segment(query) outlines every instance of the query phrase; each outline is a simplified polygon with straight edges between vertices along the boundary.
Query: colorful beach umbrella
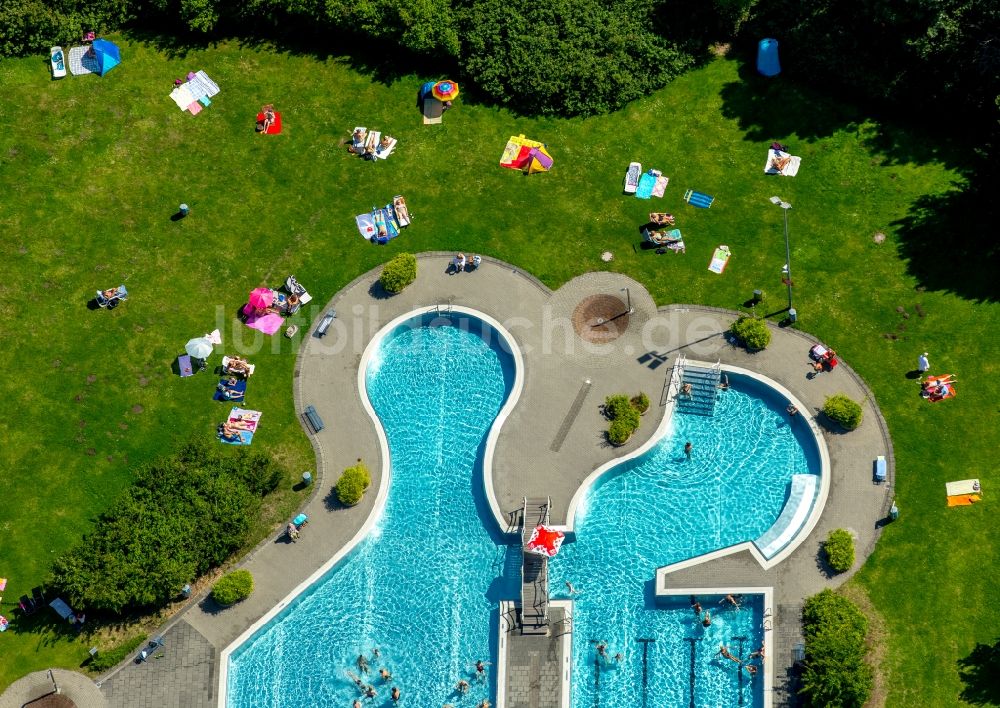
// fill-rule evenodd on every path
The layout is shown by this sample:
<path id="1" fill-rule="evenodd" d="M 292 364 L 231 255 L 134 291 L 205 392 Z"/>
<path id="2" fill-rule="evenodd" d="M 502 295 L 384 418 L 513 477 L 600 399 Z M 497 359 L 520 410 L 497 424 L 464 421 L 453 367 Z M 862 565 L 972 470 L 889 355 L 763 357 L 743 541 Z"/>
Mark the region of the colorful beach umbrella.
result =
<path id="1" fill-rule="evenodd" d="M 525 548 L 526 551 L 549 557 L 553 557 L 557 554 L 560 547 L 565 536 L 562 532 L 552 529 L 544 525 L 539 525 L 533 531 L 528 543 Z"/>
<path id="2" fill-rule="evenodd" d="M 258 309 L 264 309 L 268 307 L 273 303 L 274 295 L 272 290 L 264 287 L 259 287 L 250 292 L 248 301 L 251 306 Z"/>
<path id="3" fill-rule="evenodd" d="M 459 87 L 457 83 L 448 80 L 436 82 L 431 90 L 434 97 L 442 101 L 448 101 L 456 98 L 459 94 Z"/>
<path id="4" fill-rule="evenodd" d="M 214 349 L 211 341 L 206 337 L 200 337 L 189 340 L 185 346 L 185 350 L 187 354 L 196 359 L 205 359 L 212 354 Z"/>

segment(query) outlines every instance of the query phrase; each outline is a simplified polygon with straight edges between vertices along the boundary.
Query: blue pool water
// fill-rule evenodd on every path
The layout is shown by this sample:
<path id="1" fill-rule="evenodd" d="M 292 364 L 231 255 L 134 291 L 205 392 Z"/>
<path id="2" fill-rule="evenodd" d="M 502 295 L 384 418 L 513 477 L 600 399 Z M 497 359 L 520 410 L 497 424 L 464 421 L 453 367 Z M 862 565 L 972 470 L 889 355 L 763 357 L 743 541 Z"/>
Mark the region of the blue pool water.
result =
<path id="1" fill-rule="evenodd" d="M 605 474 L 588 494 L 576 521 L 577 542 L 566 544 L 551 564 L 550 593 L 565 596 L 565 581 L 570 581 L 576 590 L 574 611 L 573 706 L 642 706 L 641 645 L 637 638 L 655 638 L 659 661 L 645 679 L 651 705 L 689 705 L 690 638 L 696 639 L 696 706 L 737 705 L 739 687 L 733 661 L 712 659 L 722 643 L 731 644 L 731 637 L 744 636 L 759 649 L 763 610 L 758 599 L 740 612 L 698 599 L 713 616 L 712 626 L 705 628 L 695 620 L 688 601 L 677 611 L 664 611 L 655 604 L 652 581 L 656 568 L 761 536 L 781 513 L 792 473 L 819 473 L 819 460 L 804 422 L 787 417 L 784 400 L 752 380 L 730 374 L 731 389 L 720 393 L 714 417 L 676 414 L 673 420 L 674 432 L 644 455 Z M 593 674 L 593 645 L 580 641 L 581 637 L 604 642 L 627 658 L 624 667 L 597 684 Z M 759 705 L 762 698 L 760 678 L 753 680 L 753 700 L 745 705 Z M 693 443 L 693 455 L 689 461 L 682 450 L 687 440 Z"/>
<path id="2" fill-rule="evenodd" d="M 376 531 L 328 574 L 231 656 L 229 668 L 229 706 L 242 707 L 349 706 L 359 694 L 346 672 L 360 673 L 354 664 L 359 653 L 368 653 L 373 673 L 361 677 L 378 688 L 377 706 L 389 702 L 390 685 L 399 686 L 405 706 L 435 708 L 449 701 L 462 708 L 496 696 L 492 680 L 478 682 L 472 676 L 477 659 L 496 663 L 494 633 L 499 598 L 518 594 L 517 580 L 505 588 L 502 579 L 506 547 L 501 543 L 482 493 L 480 460 L 482 443 L 513 382 L 512 359 L 494 342 L 491 347 L 475 334 L 453 327 L 403 327 L 385 339 L 382 350 L 373 358 L 367 377 L 369 398 L 385 429 L 390 447 L 392 475 L 387 505 Z M 454 685 L 463 677 L 473 685 L 467 696 L 454 696 Z M 376 671 L 384 665 L 395 677 L 391 684 L 383 684 Z M 381 660 L 371 660 L 371 648 L 380 647 Z"/>
<path id="3" fill-rule="evenodd" d="M 516 543 L 508 553 L 482 494 L 481 465 L 485 438 L 514 381 L 513 361 L 492 329 L 484 342 L 478 320 L 458 320 L 463 326 L 403 326 L 386 336 L 366 371 L 368 394 L 389 440 L 392 470 L 387 506 L 374 532 L 319 581 L 233 653 L 229 660 L 228 699 L 230 707 L 348 705 L 359 695 L 349 675 L 359 654 L 367 653 L 374 673 L 361 677 L 380 691 L 375 705 L 388 704 L 389 686 L 400 687 L 404 705 L 434 708 L 450 701 L 458 708 L 469 708 L 497 694 L 491 671 L 485 682 L 473 679 L 475 660 L 494 662 L 498 600 L 518 598 L 520 550 Z M 567 579 L 575 586 L 572 701 L 574 707 L 632 708 L 643 705 L 643 692 L 650 706 L 689 705 L 693 646 L 695 706 L 762 704 L 761 680 L 716 655 L 721 642 L 744 657 L 761 646 L 763 605 L 759 596 L 744 597 L 743 610 L 728 609 L 711 596 L 698 599 L 714 618 L 708 629 L 696 621 L 687 598 L 656 603 L 651 582 L 656 567 L 761 535 L 779 515 L 792 472 L 819 472 L 814 452 L 804 453 L 796 425 L 789 426 L 783 403 L 753 382 L 732 376 L 733 388 L 722 395 L 715 418 L 676 415 L 674 432 L 642 457 L 602 476 L 577 517 L 575 542 L 565 544 L 552 565 L 552 594 L 558 597 Z M 595 646 L 587 640 L 607 641 L 610 655 L 622 652 L 622 661 L 595 667 Z M 464 677 L 473 685 L 468 695 L 457 695 L 453 686 Z M 375 672 L 385 665 L 395 677 L 385 685 Z M 686 439 L 695 445 L 691 461 L 682 451 Z M 382 652 L 378 662 L 370 658 L 373 646 Z"/>

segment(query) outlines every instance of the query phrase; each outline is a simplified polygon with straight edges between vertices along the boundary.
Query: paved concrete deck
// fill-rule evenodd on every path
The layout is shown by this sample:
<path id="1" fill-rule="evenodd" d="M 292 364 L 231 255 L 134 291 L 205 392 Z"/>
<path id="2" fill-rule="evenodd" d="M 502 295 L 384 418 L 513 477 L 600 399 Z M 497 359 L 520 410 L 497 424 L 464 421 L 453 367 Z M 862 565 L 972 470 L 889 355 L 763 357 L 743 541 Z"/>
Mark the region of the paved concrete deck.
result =
<path id="1" fill-rule="evenodd" d="M 295 374 L 294 391 L 297 411 L 313 404 L 327 426 L 312 438 L 317 455 L 316 490 L 304 509 L 311 519 L 297 544 L 286 543 L 279 533 L 263 542 L 241 564 L 255 575 L 256 590 L 251 599 L 223 611 L 204 598 L 196 598 L 180 618 L 164 630 L 168 650 L 164 660 L 124 665 L 104 682 L 104 693 L 115 706 L 127 696 L 129 705 L 176 705 L 160 701 L 163 696 L 184 690 L 190 707 L 215 705 L 219 652 L 291 593 L 357 535 L 371 512 L 382 477 L 376 430 L 360 403 L 356 372 L 365 347 L 384 324 L 410 310 L 442 304 L 462 305 L 482 311 L 506 325 L 525 355 L 526 378 L 523 396 L 499 435 L 494 466 L 494 491 L 502 511 L 518 509 L 523 496 L 552 496 L 554 524 L 565 521 L 566 506 L 584 478 L 602 464 L 643 444 L 655 430 L 663 411 L 658 401 L 670 363 L 681 349 L 694 359 L 721 360 L 759 371 L 783 384 L 811 408 L 818 408 L 827 394 L 842 390 L 860 401 L 867 393 L 845 365 L 809 381 L 805 355 L 812 341 L 796 332 L 775 329 L 774 343 L 764 352 L 752 356 L 727 344 L 722 335 L 734 314 L 685 306 L 657 307 L 641 284 L 619 274 L 600 272 L 580 276 L 554 292 L 507 264 L 485 259 L 478 272 L 446 275 L 450 254 L 425 254 L 419 258 L 419 278 L 399 295 L 387 298 L 376 286 L 378 270 L 364 274 L 336 295 L 325 309 L 335 307 L 339 315 L 323 340 L 306 333 Z M 834 480 L 825 518 L 793 558 L 751 582 L 754 569 L 736 556 L 676 574 L 670 582 L 685 586 L 773 585 L 791 607 L 814 589 L 846 578 L 826 579 L 817 564 L 818 543 L 830 527 L 846 526 L 859 535 L 859 566 L 876 539 L 876 523 L 887 509 L 888 489 L 870 486 L 871 461 L 876 454 L 888 455 L 891 484 L 894 465 L 879 416 L 868 402 L 864 426 L 848 435 L 828 434 Z M 575 335 L 568 319 L 578 301 L 592 294 L 609 294 L 624 298 L 625 287 L 635 309 L 626 333 L 610 345 L 586 345 Z M 605 422 L 598 407 L 607 394 L 645 391 L 654 402 L 639 431 L 624 448 L 609 447 L 604 440 Z M 359 506 L 345 510 L 330 502 L 330 490 L 340 471 L 362 457 L 372 471 L 373 487 Z M 187 641 L 191 655 L 179 664 L 171 659 Z"/>
<path id="2" fill-rule="evenodd" d="M 94 681 L 85 675 L 72 671 L 53 668 L 51 677 L 48 671 L 35 672 L 23 677 L 11 685 L 0 697 L 0 708 L 22 708 L 41 698 L 53 694 L 57 685 L 59 694 L 73 701 L 78 708 L 106 708 L 109 704 Z"/>

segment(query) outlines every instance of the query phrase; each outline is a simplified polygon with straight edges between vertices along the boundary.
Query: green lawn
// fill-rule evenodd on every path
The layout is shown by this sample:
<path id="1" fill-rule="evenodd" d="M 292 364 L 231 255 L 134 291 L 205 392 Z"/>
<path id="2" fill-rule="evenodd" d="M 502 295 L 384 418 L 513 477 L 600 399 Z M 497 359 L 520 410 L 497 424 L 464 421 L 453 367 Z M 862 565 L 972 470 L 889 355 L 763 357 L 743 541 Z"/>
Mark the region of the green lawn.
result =
<path id="1" fill-rule="evenodd" d="M 220 326 L 226 343 L 260 347 L 247 403 L 266 412 L 254 444 L 272 451 L 287 466 L 290 487 L 274 500 L 272 521 L 298 502 L 290 483 L 312 464 L 312 450 L 294 418 L 291 391 L 295 344 L 279 337 L 258 340 L 232 318 L 250 288 L 295 274 L 317 298 L 298 320 L 305 324 L 341 286 L 400 251 L 457 250 L 494 255 L 535 274 L 553 288 L 582 272 L 602 268 L 601 251 L 614 251 L 613 268 L 641 280 L 660 303 L 685 302 L 736 308 L 760 287 L 775 310 L 784 302 L 782 213 L 767 200 L 776 193 L 795 205 L 789 217 L 799 326 L 828 342 L 870 383 L 889 422 L 896 447 L 900 520 L 887 528 L 873 558 L 858 577 L 887 623 L 889 706 L 959 704 L 958 661 L 998 635 L 997 541 L 987 514 L 1000 487 L 991 452 L 996 447 L 997 303 L 969 284 L 987 282 L 986 263 L 951 263 L 947 231 L 930 252 L 915 252 L 901 225 L 917 199 L 951 191 L 964 164 L 961 151 L 933 137 L 878 123 L 818 93 L 745 74 L 735 61 L 718 60 L 613 116 L 575 120 L 529 119 L 459 101 L 441 126 L 423 127 L 414 106 L 421 75 L 379 81 L 341 60 L 228 43 L 189 52 L 122 40 L 123 64 L 106 77 L 71 77 L 51 83 L 42 57 L 0 62 L 5 99 L 0 105 L 0 257 L 3 263 L 0 354 L 9 368 L 0 383 L 1 575 L 10 578 L 2 609 L 10 616 L 13 599 L 44 579 L 53 558 L 79 540 L 140 464 L 194 436 L 211 436 L 225 406 L 211 402 L 211 376 L 177 379 L 170 367 L 188 339 Z M 89 643 L 34 624 L 33 631 L 0 634 L 0 687 L 32 669 L 81 664 Z M 353 216 L 400 193 L 406 194 L 414 224 L 387 248 L 368 245 L 355 231 Z M 507 136 L 521 132 L 548 143 L 556 164 L 551 174 L 526 177 L 496 166 Z M 689 248 L 685 256 L 640 250 L 639 227 L 650 209 L 674 211 Z M 203 67 L 223 90 L 199 116 L 181 113 L 168 98 L 174 78 Z M 960 380 L 958 398 L 935 406 L 921 402 L 907 373 L 926 349 L 936 371 L 954 372 Z M 373 164 L 348 156 L 339 143 L 358 124 L 395 135 L 400 142 L 390 160 Z M 646 202 L 621 196 L 622 175 L 632 159 L 671 177 L 665 199 Z M 762 173 L 766 145 L 779 139 L 804 159 L 798 178 L 767 177 Z M 973 508 L 945 509 L 945 480 L 982 477 L 987 500 Z M 113 312 L 87 310 L 92 291 L 125 281 L 132 299 Z M 253 134 L 254 114 L 267 101 L 284 113 L 285 133 L 273 138 Z M 907 259 L 927 261 L 941 258 L 932 289 L 922 290 Z M 725 242 L 735 254 L 722 278 L 706 272 L 712 250 Z M 680 198 L 689 187 L 717 196 L 710 211 L 687 207 Z M 187 220 L 169 220 L 181 201 L 193 207 Z"/>

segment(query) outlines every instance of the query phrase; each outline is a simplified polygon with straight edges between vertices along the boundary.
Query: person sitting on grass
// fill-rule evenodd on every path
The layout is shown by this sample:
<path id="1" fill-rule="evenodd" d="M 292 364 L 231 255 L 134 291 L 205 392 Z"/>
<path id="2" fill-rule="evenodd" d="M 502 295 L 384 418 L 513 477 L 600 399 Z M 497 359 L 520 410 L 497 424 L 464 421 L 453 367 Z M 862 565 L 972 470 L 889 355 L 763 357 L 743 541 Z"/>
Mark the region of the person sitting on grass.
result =
<path id="1" fill-rule="evenodd" d="M 261 107 L 261 112 L 263 115 L 263 119 L 258 124 L 258 131 L 262 134 L 266 134 L 268 130 L 274 123 L 276 119 L 273 104 L 267 104 Z"/>

